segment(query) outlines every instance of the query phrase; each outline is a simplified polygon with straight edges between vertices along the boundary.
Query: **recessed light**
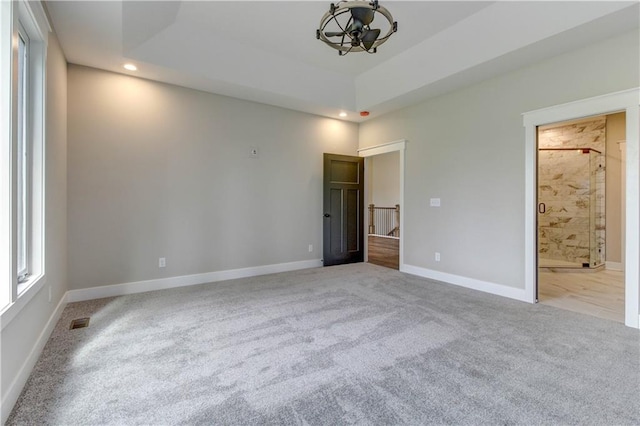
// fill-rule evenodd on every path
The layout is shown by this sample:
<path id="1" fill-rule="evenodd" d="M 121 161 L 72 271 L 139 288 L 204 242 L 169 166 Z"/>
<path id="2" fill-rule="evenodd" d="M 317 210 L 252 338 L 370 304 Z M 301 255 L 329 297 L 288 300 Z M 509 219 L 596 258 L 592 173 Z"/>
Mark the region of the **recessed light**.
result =
<path id="1" fill-rule="evenodd" d="M 347 115 L 347 113 L 343 111 L 344 112 L 340 112 L 339 115 L 341 117 L 346 117 Z"/>
<path id="2" fill-rule="evenodd" d="M 133 64 L 128 63 L 124 65 L 124 68 L 131 71 L 136 71 L 137 69 L 137 67 Z"/>

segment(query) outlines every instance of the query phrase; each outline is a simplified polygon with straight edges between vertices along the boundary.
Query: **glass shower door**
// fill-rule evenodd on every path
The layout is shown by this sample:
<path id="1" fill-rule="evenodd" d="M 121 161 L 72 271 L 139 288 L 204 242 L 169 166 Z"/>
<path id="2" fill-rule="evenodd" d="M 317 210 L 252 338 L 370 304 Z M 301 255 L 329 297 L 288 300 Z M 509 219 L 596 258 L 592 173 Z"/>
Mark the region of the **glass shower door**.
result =
<path id="1" fill-rule="evenodd" d="M 596 205 L 592 203 L 594 178 L 591 172 L 592 154 L 590 149 L 574 149 L 551 148 L 538 150 L 539 165 L 538 172 L 538 261 L 539 267 L 557 267 L 580 268 L 591 266 L 592 249 L 595 235 L 591 232 Z"/>

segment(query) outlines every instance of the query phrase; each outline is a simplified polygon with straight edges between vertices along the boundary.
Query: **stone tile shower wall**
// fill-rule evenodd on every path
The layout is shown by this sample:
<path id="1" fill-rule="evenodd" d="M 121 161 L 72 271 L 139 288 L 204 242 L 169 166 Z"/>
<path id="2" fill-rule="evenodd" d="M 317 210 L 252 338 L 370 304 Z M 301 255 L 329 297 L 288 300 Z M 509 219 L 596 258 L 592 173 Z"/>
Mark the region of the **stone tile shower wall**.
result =
<path id="1" fill-rule="evenodd" d="M 605 175 L 606 117 L 598 117 L 591 120 L 549 128 L 540 129 L 538 137 L 539 148 L 538 201 L 546 206 L 545 213 L 538 213 L 538 230 L 540 266 L 558 266 L 581 267 L 586 264 L 592 267 L 602 265 L 605 259 Z"/>

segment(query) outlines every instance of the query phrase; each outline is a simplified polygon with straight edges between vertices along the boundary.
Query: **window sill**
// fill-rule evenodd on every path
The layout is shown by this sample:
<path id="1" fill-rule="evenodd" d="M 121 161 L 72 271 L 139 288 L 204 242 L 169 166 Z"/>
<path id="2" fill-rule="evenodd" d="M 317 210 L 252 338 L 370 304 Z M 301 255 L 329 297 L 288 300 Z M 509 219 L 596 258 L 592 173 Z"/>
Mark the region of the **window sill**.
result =
<path id="1" fill-rule="evenodd" d="M 43 287 L 46 281 L 43 273 L 30 279 L 25 282 L 18 285 L 18 297 L 16 301 L 6 307 L 0 314 L 1 329 L 4 329 L 20 312 Z"/>

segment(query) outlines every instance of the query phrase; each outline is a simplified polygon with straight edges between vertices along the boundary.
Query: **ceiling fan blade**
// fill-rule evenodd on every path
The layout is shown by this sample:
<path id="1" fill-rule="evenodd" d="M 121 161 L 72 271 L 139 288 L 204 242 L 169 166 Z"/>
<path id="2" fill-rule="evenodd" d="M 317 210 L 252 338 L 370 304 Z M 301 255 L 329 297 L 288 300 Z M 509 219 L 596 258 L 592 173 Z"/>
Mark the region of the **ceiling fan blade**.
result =
<path id="1" fill-rule="evenodd" d="M 351 13 L 354 20 L 361 22 L 363 26 L 369 25 L 373 21 L 375 12 L 372 9 L 363 7 L 355 7 L 351 9 Z"/>
<path id="2" fill-rule="evenodd" d="M 371 49 L 380 34 L 381 30 L 379 29 L 372 29 L 374 30 L 369 30 L 365 32 L 362 36 L 361 40 L 364 47 L 367 51 Z"/>
<path id="3" fill-rule="evenodd" d="M 345 32 L 326 32 L 324 33 L 326 37 L 337 37 L 345 35 Z"/>

